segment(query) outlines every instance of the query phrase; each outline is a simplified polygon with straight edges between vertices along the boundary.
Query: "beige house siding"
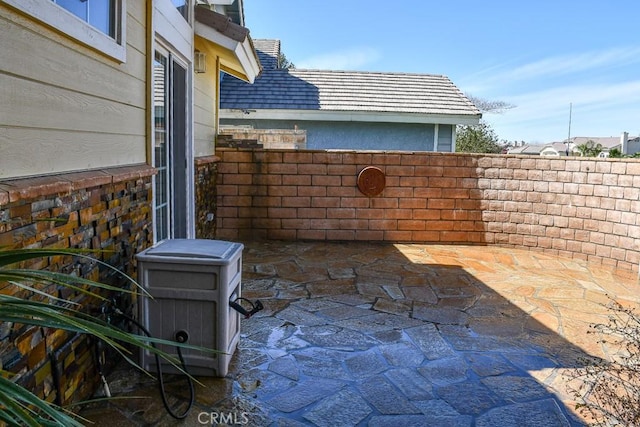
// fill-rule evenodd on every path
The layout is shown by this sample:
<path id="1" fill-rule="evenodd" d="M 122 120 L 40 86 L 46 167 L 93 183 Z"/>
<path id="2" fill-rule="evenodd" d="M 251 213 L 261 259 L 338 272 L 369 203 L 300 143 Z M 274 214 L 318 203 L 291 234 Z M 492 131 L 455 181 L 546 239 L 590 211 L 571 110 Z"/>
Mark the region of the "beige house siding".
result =
<path id="1" fill-rule="evenodd" d="M 213 156 L 220 56 L 211 42 L 207 74 L 192 75 L 190 66 L 194 46 L 193 29 L 179 14 L 171 0 L 127 0 L 126 7 L 125 45 L 110 39 L 93 44 L 95 32 L 49 0 L 0 0 L 0 246 L 12 248 L 87 248 L 103 250 L 95 257 L 135 277 L 135 254 L 154 243 L 154 174 L 158 171 L 151 165 L 153 157 L 153 67 L 154 49 L 185 66 L 187 71 L 186 144 L 184 156 L 193 165 L 187 165 L 185 200 L 195 199 L 197 210 L 188 203 L 185 223 L 196 220 L 198 237 L 212 238 L 215 234 L 216 173 L 218 157 Z M 94 357 L 94 344 L 83 335 L 74 335 L 51 329 L 20 327 L 14 335 L 0 337 L 0 366 L 7 371 L 21 374 L 19 382 L 41 397 L 63 405 L 89 398 L 99 383 Z M 129 282 L 104 273 L 97 262 L 52 257 L 29 266 L 70 273 L 124 287 Z M 101 302 L 70 295 L 85 311 L 99 314 Z M 135 301 L 123 297 L 120 308 L 131 316 L 135 311 Z M 0 282 L 0 293 L 14 294 L 20 290 Z M 60 290 L 53 286 L 46 290 L 57 296 Z M 120 359 L 107 354 L 108 365 Z M 59 374 L 59 383 L 53 377 L 52 372 Z"/>
<path id="2" fill-rule="evenodd" d="M 121 63 L 89 48 L 4 5 L 0 4 L 0 51 L 3 58 L 0 65 L 0 179 L 41 175 L 141 163 L 146 162 L 146 59 L 146 10 L 144 1 L 128 1 L 127 6 L 126 33 L 126 63 Z"/>

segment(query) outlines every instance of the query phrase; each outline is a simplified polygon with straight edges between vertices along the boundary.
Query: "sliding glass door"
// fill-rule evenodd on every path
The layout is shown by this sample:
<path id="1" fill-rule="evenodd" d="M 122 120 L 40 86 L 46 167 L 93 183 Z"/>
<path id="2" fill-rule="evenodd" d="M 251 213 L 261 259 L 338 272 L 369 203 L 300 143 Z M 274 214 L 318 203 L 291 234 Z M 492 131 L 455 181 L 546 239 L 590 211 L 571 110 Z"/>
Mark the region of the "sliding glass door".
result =
<path id="1" fill-rule="evenodd" d="M 154 56 L 153 73 L 154 144 L 153 159 L 157 172 L 154 183 L 154 226 L 155 240 L 159 241 L 171 238 L 188 238 L 189 197 L 190 192 L 188 142 L 189 135 L 188 116 L 189 96 L 187 66 L 167 50 L 157 48 Z"/>

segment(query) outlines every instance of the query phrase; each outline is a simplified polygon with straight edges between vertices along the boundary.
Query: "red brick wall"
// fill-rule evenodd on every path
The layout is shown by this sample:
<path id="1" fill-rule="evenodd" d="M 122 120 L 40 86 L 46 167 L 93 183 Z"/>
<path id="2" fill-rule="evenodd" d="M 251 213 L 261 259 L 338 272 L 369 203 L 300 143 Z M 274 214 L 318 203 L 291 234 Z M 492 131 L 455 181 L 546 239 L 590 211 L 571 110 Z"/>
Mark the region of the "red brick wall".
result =
<path id="1" fill-rule="evenodd" d="M 640 161 L 635 159 L 546 158 L 527 156 L 452 154 L 441 153 L 255 150 L 220 148 L 216 153 L 221 159 L 218 168 L 217 239 L 346 240 L 487 244 L 529 248 L 594 262 L 625 271 L 638 271 L 640 248 L 637 242 L 640 235 Z M 386 189 L 378 196 L 369 198 L 358 191 L 357 174 L 366 166 L 377 166 L 386 174 Z"/>
<path id="2" fill-rule="evenodd" d="M 12 248 L 84 248 L 106 250 L 94 256 L 130 275 L 134 275 L 134 255 L 152 243 L 151 214 L 151 177 L 156 170 L 145 165 L 4 181 L 0 181 L 0 246 Z M 98 383 L 93 341 L 84 336 L 67 333 L 61 330 L 0 324 L 0 367 L 19 376 L 18 382 L 47 400 L 64 404 L 88 398 L 94 391 Z M 48 257 L 34 261 L 24 267 L 70 273 L 119 286 L 129 284 L 122 276 L 100 267 L 97 262 L 69 257 Z M 95 301 L 78 292 L 71 292 L 51 284 L 44 290 L 55 296 L 62 296 L 80 303 L 83 310 L 98 313 Z M 12 285 L 0 282 L 0 293 L 29 297 Z M 131 298 L 124 298 L 122 309 L 132 312 Z"/>

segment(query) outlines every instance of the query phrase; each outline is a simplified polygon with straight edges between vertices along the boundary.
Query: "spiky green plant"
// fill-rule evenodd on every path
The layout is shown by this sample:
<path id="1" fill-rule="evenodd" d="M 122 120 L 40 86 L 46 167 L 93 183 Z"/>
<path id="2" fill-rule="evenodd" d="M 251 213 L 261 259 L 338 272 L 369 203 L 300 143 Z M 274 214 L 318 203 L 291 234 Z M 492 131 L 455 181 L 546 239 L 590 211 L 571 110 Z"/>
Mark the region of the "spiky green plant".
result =
<path id="1" fill-rule="evenodd" d="M 80 311 L 78 304 L 69 300 L 52 296 L 40 289 L 44 286 L 53 285 L 81 293 L 102 302 L 107 298 L 101 295 L 105 291 L 113 293 L 126 293 L 145 292 L 143 288 L 132 278 L 93 257 L 85 251 L 49 249 L 0 249 L 0 284 L 5 284 L 38 296 L 39 302 L 34 299 L 25 299 L 10 295 L 0 294 L 0 325 L 20 324 L 59 329 L 93 336 L 103 341 L 130 363 L 139 367 L 131 357 L 131 346 L 145 349 L 163 358 L 180 369 L 178 359 L 155 347 L 153 343 L 178 345 L 174 343 L 126 332 L 105 321 Z M 70 411 L 40 398 L 15 382 L 15 378 L 10 372 L 0 369 L 0 420 L 9 425 L 40 426 L 82 426 L 81 420 Z M 73 275 L 49 271 L 21 268 L 22 264 L 34 259 L 53 256 L 70 256 L 87 258 L 123 275 L 132 285 L 132 290 L 124 289 Z M 202 351 L 213 351 L 180 343 L 181 347 L 195 349 Z"/>

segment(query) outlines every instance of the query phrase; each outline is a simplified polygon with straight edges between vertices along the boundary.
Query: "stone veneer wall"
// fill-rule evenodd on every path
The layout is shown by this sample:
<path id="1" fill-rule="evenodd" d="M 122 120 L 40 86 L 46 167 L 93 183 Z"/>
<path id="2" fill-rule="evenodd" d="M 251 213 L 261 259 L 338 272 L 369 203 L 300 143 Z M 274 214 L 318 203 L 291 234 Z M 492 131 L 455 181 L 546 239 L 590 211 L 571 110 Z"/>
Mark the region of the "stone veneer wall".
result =
<path id="1" fill-rule="evenodd" d="M 130 275 L 134 274 L 134 255 L 152 243 L 151 177 L 156 171 L 147 165 L 142 165 L 14 180 L 0 181 L 0 247 L 19 248 L 83 248 L 106 250 L 95 256 Z M 18 382 L 49 401 L 65 404 L 88 398 L 98 385 L 94 345 L 91 339 L 59 330 L 0 324 L 0 360 L 2 369 L 20 375 Z M 47 257 L 28 263 L 24 267 L 64 272 L 124 287 L 126 282 L 121 276 L 101 269 L 97 262 L 66 257 Z M 60 289 L 52 284 L 46 291 L 78 302 L 89 312 L 97 312 L 97 306 L 83 294 Z M 0 283 L 0 293 L 32 297 L 5 283 Z M 120 301 L 125 310 L 131 310 L 134 302 L 126 298 Z"/>
<path id="2" fill-rule="evenodd" d="M 217 181 L 217 163 L 220 159 L 216 156 L 200 157 L 195 160 L 195 184 L 196 237 L 204 239 L 214 239 L 216 235 L 216 224 L 215 217 L 216 213 L 217 191 L 216 187 Z"/>
<path id="3" fill-rule="evenodd" d="M 532 249 L 595 262 L 622 272 L 637 272 L 640 259 L 640 200 L 640 161 L 632 159 L 554 158 L 526 156 L 406 152 L 299 151 L 219 148 L 216 153 L 220 158 L 218 184 L 217 239 L 252 239 L 422 242 L 468 244 L 491 244 Z M 358 173 L 366 166 L 378 166 L 386 174 L 386 187 L 380 196 L 369 198 L 360 193 L 356 185 Z"/>

